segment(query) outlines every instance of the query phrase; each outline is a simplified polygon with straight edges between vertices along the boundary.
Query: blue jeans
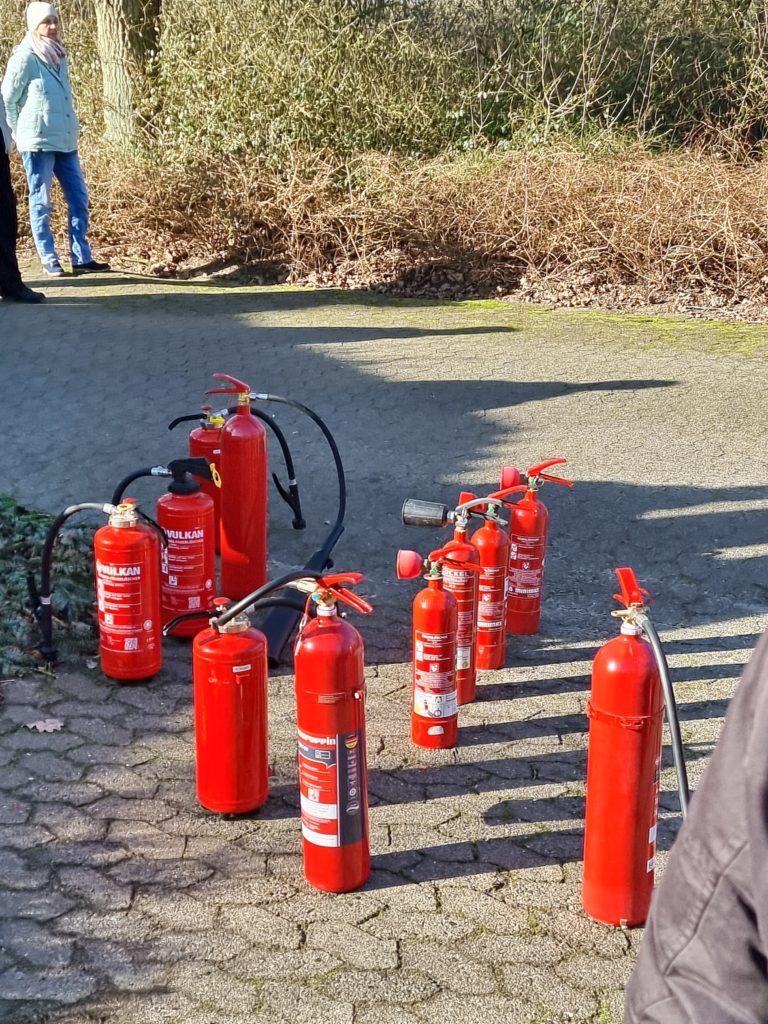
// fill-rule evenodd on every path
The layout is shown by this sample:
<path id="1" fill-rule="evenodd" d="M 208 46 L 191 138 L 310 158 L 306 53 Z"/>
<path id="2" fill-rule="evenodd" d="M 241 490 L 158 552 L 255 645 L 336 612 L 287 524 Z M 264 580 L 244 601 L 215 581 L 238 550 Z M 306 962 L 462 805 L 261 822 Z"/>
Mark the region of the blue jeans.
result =
<path id="1" fill-rule="evenodd" d="M 67 153 L 26 151 L 21 154 L 29 185 L 29 202 L 31 229 L 38 254 L 44 266 L 60 261 L 50 226 L 52 207 L 51 192 L 54 174 L 59 182 L 68 208 L 68 224 L 71 261 L 74 266 L 92 261 L 92 253 L 86 237 L 89 220 L 88 206 L 89 197 L 77 151 Z"/>

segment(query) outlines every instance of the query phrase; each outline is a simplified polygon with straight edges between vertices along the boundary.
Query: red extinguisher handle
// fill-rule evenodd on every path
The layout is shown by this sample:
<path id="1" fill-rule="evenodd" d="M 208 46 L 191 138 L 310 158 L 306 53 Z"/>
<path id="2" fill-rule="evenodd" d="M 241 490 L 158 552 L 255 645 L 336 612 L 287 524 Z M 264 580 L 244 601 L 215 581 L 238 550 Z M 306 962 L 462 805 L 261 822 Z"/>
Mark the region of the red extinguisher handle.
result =
<path id="1" fill-rule="evenodd" d="M 543 462 L 527 469 L 526 473 L 527 477 L 538 476 L 545 470 L 555 465 L 567 464 L 567 460 L 563 457 L 557 457 Z"/>
<path id="2" fill-rule="evenodd" d="M 205 394 L 250 394 L 250 386 L 242 381 L 230 375 L 222 373 L 215 373 L 211 375 L 216 379 L 225 380 L 234 386 L 231 388 L 215 388 L 207 389 Z"/>
<path id="3" fill-rule="evenodd" d="M 362 573 L 353 572 L 324 575 L 316 580 L 316 590 L 329 590 L 335 598 L 362 614 L 371 614 L 374 610 L 372 605 L 361 597 L 350 590 L 343 584 L 356 585 L 366 578 Z"/>
<path id="4" fill-rule="evenodd" d="M 643 605 L 652 602 L 652 598 L 648 590 L 640 586 L 633 569 L 628 566 L 614 569 L 621 589 L 621 594 L 614 594 L 614 599 L 622 603 L 628 608 L 632 605 Z"/>

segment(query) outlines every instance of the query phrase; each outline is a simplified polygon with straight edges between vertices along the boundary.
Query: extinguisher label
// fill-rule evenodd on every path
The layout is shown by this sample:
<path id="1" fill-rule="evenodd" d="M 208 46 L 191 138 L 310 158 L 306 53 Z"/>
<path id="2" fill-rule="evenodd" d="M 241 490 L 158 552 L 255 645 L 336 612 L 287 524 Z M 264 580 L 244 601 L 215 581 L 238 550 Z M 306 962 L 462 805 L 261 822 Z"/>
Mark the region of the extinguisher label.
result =
<path id="1" fill-rule="evenodd" d="M 312 736 L 299 729 L 298 738 L 298 753 L 302 830 L 304 838 L 315 845 L 329 847 L 347 846 L 360 841 L 365 835 L 365 809 L 363 787 L 364 765 L 364 736 L 362 730 L 325 737 Z"/>
<path id="2" fill-rule="evenodd" d="M 506 567 L 485 567 L 480 578 L 477 628 L 479 632 L 500 629 L 504 622 L 504 596 L 506 572 Z"/>
<path id="3" fill-rule="evenodd" d="M 167 547 L 163 548 L 161 558 L 161 588 L 163 609 L 171 615 L 199 609 L 210 604 L 214 591 L 213 581 L 208 575 L 209 569 L 206 564 L 205 532 L 203 528 L 179 529 L 165 527 L 168 540 Z"/>
<path id="4" fill-rule="evenodd" d="M 453 594 L 457 602 L 458 608 L 458 622 L 456 670 L 470 670 L 475 628 L 475 603 L 474 598 L 475 578 L 476 574 L 468 570 L 461 570 L 450 567 L 443 567 L 443 579 L 445 589 Z"/>
<path id="5" fill-rule="evenodd" d="M 418 715 L 430 718 L 448 718 L 457 713 L 456 662 L 456 635 L 452 633 L 433 634 L 416 630 L 414 652 L 414 712 Z"/>
<path id="6" fill-rule="evenodd" d="M 156 645 L 152 620 L 144 620 L 142 563 L 126 563 L 116 566 L 103 563 L 97 558 L 95 565 L 96 579 L 97 607 L 102 645 L 107 649 L 117 652 L 153 651 Z"/>
<path id="7" fill-rule="evenodd" d="M 465 670 L 471 668 L 471 657 L 472 647 L 457 647 L 457 653 L 456 666 L 457 670 Z"/>
<path id="8" fill-rule="evenodd" d="M 508 578 L 507 585 L 509 594 L 524 596 L 538 596 L 541 591 L 543 568 L 543 560 L 542 553 L 544 538 L 540 537 L 529 537 L 510 535 L 510 554 Z"/>

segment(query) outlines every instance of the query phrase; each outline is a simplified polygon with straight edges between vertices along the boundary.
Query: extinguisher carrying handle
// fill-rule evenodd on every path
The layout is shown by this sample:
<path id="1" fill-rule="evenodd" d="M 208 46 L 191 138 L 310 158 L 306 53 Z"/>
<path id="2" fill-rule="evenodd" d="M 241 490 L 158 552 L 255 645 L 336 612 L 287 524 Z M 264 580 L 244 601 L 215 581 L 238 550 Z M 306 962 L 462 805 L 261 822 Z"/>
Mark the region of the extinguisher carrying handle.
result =
<path id="1" fill-rule="evenodd" d="M 538 480 L 561 484 L 569 487 L 573 487 L 573 481 L 563 478 L 544 473 L 544 470 L 556 465 L 562 465 L 567 463 L 567 459 L 561 457 L 557 457 L 543 462 L 527 469 L 526 474 L 529 483 L 533 484 Z"/>
<path id="2" fill-rule="evenodd" d="M 372 614 L 374 610 L 372 605 L 361 597 L 350 590 L 343 584 L 356 585 L 366 578 L 363 574 L 354 572 L 322 576 L 317 580 L 313 591 L 329 590 L 336 598 L 362 614 Z"/>
<path id="3" fill-rule="evenodd" d="M 647 603 L 652 603 L 652 597 L 648 590 L 640 586 L 633 569 L 628 566 L 614 569 L 621 589 L 621 594 L 613 594 L 614 599 L 624 604 L 627 609 L 633 606 L 643 606 Z"/>
<path id="4" fill-rule="evenodd" d="M 233 385 L 231 388 L 211 388 L 206 390 L 205 394 L 236 394 L 241 395 L 250 393 L 250 386 L 244 382 L 230 375 L 222 373 L 212 373 L 213 379 L 223 380 Z"/>
<path id="5" fill-rule="evenodd" d="M 483 572 L 482 567 L 474 562 L 462 561 L 454 557 L 453 558 L 454 548 L 446 546 L 429 553 L 428 558 L 430 562 L 439 564 L 453 568 L 472 571 L 479 574 Z"/>

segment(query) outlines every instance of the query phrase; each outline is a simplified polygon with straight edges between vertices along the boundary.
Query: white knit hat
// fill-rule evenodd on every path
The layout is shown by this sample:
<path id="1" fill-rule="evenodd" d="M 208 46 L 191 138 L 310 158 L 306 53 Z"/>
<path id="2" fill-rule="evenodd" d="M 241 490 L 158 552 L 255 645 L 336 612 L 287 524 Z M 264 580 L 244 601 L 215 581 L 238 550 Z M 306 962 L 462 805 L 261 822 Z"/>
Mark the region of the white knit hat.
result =
<path id="1" fill-rule="evenodd" d="M 50 17 L 60 18 L 56 9 L 52 4 L 35 0 L 28 5 L 26 12 L 26 18 L 27 28 L 30 33 L 34 33 L 35 31 L 44 20 Z"/>

